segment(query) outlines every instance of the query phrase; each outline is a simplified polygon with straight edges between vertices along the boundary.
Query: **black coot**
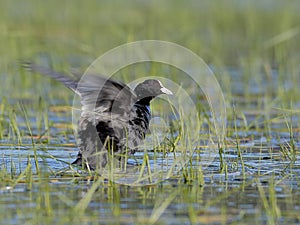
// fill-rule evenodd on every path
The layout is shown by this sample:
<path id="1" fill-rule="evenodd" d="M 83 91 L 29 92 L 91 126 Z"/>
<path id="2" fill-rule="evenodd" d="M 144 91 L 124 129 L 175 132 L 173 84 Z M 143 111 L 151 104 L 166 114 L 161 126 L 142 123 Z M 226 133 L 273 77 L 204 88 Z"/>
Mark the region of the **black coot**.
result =
<path id="1" fill-rule="evenodd" d="M 133 154 L 136 150 L 137 146 L 141 144 L 149 128 L 149 122 L 151 118 L 150 103 L 152 99 L 161 94 L 172 94 L 172 92 L 163 86 L 160 80 L 150 79 L 138 84 L 133 91 L 126 85 L 121 82 L 94 75 L 87 75 L 79 81 L 79 77 L 73 78 L 44 67 L 31 63 L 26 63 L 25 66 L 35 72 L 47 75 L 61 82 L 66 86 L 76 92 L 81 98 L 82 110 L 78 125 L 78 135 L 77 139 L 80 150 L 76 160 L 72 163 L 94 170 L 100 170 L 106 166 L 108 159 L 110 153 L 121 162 L 125 163 L 125 159 L 128 154 Z"/>

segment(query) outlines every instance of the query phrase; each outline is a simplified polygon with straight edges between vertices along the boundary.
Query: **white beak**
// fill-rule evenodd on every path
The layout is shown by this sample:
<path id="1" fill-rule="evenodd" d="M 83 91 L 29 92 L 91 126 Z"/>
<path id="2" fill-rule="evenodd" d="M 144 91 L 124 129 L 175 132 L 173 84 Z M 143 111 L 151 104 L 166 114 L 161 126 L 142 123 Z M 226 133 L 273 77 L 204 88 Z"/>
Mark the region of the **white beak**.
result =
<path id="1" fill-rule="evenodd" d="M 172 95 L 174 94 L 168 89 L 164 87 L 163 86 L 160 90 L 163 94 Z"/>

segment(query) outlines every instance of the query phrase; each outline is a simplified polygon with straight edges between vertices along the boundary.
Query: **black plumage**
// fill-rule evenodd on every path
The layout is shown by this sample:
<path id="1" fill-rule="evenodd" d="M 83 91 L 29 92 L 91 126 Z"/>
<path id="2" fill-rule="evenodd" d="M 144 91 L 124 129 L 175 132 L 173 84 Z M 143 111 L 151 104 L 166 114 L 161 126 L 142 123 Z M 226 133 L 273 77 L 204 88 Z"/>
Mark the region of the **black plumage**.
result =
<path id="1" fill-rule="evenodd" d="M 133 91 L 128 86 L 121 82 L 100 76 L 92 75 L 85 75 L 83 79 L 79 79 L 78 75 L 73 78 L 44 67 L 31 63 L 27 63 L 26 67 L 31 69 L 32 71 L 47 75 L 61 82 L 66 86 L 76 92 L 81 98 L 82 109 L 80 118 L 78 124 L 77 139 L 80 150 L 76 160 L 72 163 L 94 170 L 100 170 L 104 168 L 108 161 L 108 157 L 112 155 L 120 162 L 125 163 L 125 158 L 130 154 L 134 154 L 137 147 L 142 143 L 149 128 L 149 123 L 151 118 L 150 103 L 152 99 L 161 94 L 172 94 L 172 92 L 163 86 L 160 81 L 154 79 L 150 79 L 138 84 Z"/>

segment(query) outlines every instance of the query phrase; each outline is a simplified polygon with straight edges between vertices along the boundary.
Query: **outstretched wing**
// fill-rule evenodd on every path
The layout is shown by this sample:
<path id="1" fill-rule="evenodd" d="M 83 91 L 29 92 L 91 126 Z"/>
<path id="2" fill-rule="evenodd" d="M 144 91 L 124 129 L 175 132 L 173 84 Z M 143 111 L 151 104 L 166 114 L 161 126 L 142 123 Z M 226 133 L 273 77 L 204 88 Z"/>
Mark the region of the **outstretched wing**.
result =
<path id="1" fill-rule="evenodd" d="M 82 77 L 78 80 L 78 75 L 74 77 L 69 76 L 52 70 L 52 69 L 32 63 L 25 63 L 24 66 L 34 72 L 44 74 L 53 78 L 62 83 L 67 87 L 71 89 L 81 97 L 82 108 L 83 114 L 88 113 L 96 113 L 109 112 L 113 114 L 117 114 L 118 116 L 125 113 L 129 113 L 133 105 L 136 101 L 136 96 L 132 90 L 128 86 L 121 82 L 106 78 L 102 76 L 87 74 Z"/>
<path id="2" fill-rule="evenodd" d="M 101 76 L 86 74 L 81 79 L 77 86 L 77 92 L 80 93 L 82 106 L 83 106 L 83 113 L 93 112 L 98 113 L 105 112 L 109 112 L 113 117 L 113 114 L 117 114 L 117 116 L 121 116 L 129 113 L 132 107 L 136 101 L 136 96 L 128 86 L 121 82 L 106 78 Z"/>
<path id="3" fill-rule="evenodd" d="M 23 64 L 24 68 L 31 70 L 33 72 L 35 72 L 49 76 L 64 84 L 67 87 L 76 92 L 76 90 L 78 82 L 74 79 L 65 75 L 52 70 L 50 68 L 35 64 L 35 63 L 28 62 L 24 62 Z M 77 94 L 79 94 L 78 92 Z"/>

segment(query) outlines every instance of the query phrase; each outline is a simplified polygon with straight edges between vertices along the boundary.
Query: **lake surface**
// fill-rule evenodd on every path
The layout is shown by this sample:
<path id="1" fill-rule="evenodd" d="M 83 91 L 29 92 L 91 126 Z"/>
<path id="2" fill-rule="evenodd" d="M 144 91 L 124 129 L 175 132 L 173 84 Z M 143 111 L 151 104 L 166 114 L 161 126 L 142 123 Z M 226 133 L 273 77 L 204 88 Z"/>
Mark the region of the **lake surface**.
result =
<path id="1" fill-rule="evenodd" d="M 30 133 L 24 115 L 16 118 L 21 136 L 17 137 L 9 133 L 0 142 L 1 187 L 0 192 L 0 215 L 2 224 L 169 224 L 300 224 L 300 159 L 299 152 L 300 144 L 299 115 L 297 111 L 299 103 L 294 103 L 295 109 L 291 115 L 275 104 L 268 107 L 268 99 L 265 99 L 267 109 L 262 110 L 262 99 L 265 94 L 263 89 L 254 89 L 251 97 L 240 96 L 241 92 L 240 87 L 244 81 L 236 78 L 233 91 L 235 103 L 243 113 L 227 121 L 228 130 L 222 156 L 224 170 L 220 171 L 220 156 L 218 152 L 211 149 L 205 143 L 199 144 L 189 156 L 190 160 L 167 176 L 162 179 L 152 180 L 151 185 L 131 185 L 136 178 L 134 173 L 124 179 L 131 184 L 127 186 L 122 178 L 115 183 L 108 179 L 97 179 L 88 173 L 70 167 L 78 152 L 72 128 L 72 114 L 66 106 L 57 109 L 54 105 L 48 109 L 49 130 L 45 131 L 37 126 L 37 119 L 34 111 L 29 111 Z M 182 157 L 180 152 L 164 154 L 149 149 L 149 168 L 153 169 L 158 165 L 167 170 L 174 164 L 174 157 Z M 134 159 L 129 160 L 131 166 L 137 162 L 143 164 L 144 152 L 136 152 Z M 38 176 L 36 168 L 40 169 Z"/>

